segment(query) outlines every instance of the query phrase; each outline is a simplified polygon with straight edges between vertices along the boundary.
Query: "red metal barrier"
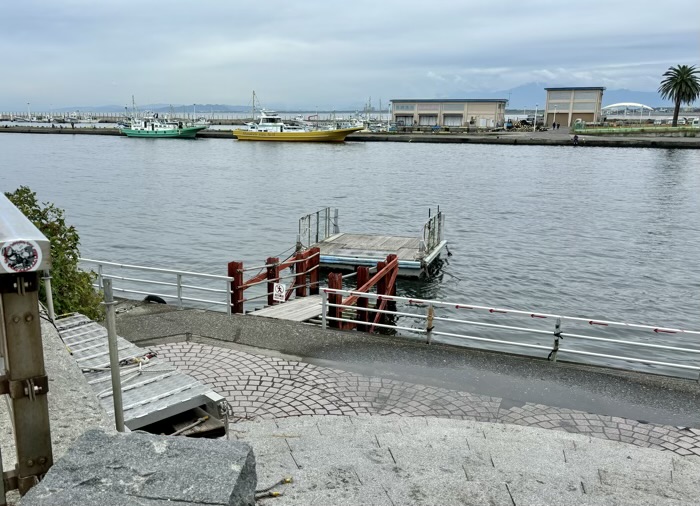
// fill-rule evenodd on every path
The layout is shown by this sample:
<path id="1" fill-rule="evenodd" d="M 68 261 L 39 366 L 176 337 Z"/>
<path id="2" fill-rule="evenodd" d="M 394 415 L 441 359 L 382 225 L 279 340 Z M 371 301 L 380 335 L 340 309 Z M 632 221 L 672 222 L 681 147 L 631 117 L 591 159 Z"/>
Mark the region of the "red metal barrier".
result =
<path id="1" fill-rule="evenodd" d="M 306 286 L 307 275 L 309 279 L 310 287 L 309 293 L 313 295 L 319 293 L 318 282 L 318 268 L 320 261 L 320 251 L 317 247 L 304 251 L 299 251 L 285 261 L 280 263 L 278 258 L 272 256 L 266 260 L 261 272 L 246 281 L 243 280 L 244 267 L 242 262 L 229 262 L 228 267 L 228 276 L 233 278 L 231 285 L 231 301 L 232 313 L 244 314 L 244 304 L 247 300 L 244 295 L 245 290 L 267 280 L 267 305 L 275 305 L 273 292 L 275 283 L 280 281 L 280 272 L 293 266 L 295 272 L 292 282 L 285 295 L 285 300 L 289 299 L 294 291 L 298 297 L 306 296 L 307 291 Z"/>

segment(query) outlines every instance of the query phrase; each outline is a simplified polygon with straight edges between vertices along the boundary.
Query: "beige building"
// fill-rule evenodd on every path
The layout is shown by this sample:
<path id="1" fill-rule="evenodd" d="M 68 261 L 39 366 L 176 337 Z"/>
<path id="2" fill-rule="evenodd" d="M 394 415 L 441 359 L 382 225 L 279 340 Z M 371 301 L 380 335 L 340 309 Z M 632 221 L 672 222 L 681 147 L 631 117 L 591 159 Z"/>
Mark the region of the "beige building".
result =
<path id="1" fill-rule="evenodd" d="M 398 127 L 419 126 L 428 126 L 484 128 L 503 126 L 505 118 L 506 99 L 393 99 L 392 104 L 392 120 Z"/>
<path id="2" fill-rule="evenodd" d="M 602 117 L 601 110 L 604 87 L 559 87 L 557 88 L 544 88 L 547 92 L 545 111 L 545 124 L 550 126 L 555 122 L 567 127 L 571 126 L 579 119 L 587 123 L 600 122 Z"/>

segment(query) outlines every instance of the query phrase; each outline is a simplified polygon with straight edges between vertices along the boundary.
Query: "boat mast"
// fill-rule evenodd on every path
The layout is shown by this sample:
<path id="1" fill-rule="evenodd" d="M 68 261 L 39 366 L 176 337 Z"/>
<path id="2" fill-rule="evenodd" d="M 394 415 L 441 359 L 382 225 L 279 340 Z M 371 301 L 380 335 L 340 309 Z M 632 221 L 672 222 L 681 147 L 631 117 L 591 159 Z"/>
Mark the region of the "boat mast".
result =
<path id="1" fill-rule="evenodd" d="M 255 120 L 255 101 L 256 97 L 255 92 L 253 89 L 252 96 L 252 120 L 250 121 L 254 122 Z"/>

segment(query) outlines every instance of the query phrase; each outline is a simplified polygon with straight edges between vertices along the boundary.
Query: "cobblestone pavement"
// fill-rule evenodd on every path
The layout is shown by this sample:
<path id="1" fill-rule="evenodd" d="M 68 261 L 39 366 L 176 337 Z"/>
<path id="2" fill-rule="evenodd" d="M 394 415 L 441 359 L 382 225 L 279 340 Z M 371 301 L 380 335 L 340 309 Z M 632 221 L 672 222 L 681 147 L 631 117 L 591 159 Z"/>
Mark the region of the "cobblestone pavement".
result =
<path id="1" fill-rule="evenodd" d="M 651 424 L 638 421 L 531 403 L 515 403 L 509 400 L 376 377 L 369 377 L 330 368 L 196 343 L 181 342 L 154 346 L 150 348 L 183 371 L 210 385 L 230 402 L 235 417 L 247 419 L 266 419 L 310 415 L 376 415 L 425 416 L 516 424 L 587 435 L 597 438 L 624 442 L 639 446 L 671 451 L 681 456 L 700 455 L 700 429 Z"/>

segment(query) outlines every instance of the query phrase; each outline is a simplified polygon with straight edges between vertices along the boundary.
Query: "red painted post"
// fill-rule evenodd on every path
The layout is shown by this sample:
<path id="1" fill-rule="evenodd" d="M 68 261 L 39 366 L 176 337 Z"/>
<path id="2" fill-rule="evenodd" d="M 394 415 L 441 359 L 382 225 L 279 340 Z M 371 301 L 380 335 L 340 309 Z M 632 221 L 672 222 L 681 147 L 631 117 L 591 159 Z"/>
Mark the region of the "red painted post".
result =
<path id="1" fill-rule="evenodd" d="M 342 295 L 335 293 L 328 293 L 328 300 L 329 304 L 328 308 L 328 316 L 335 318 L 339 318 L 342 313 L 341 309 L 330 304 L 340 304 L 342 301 Z M 342 274 L 338 273 L 329 273 L 328 280 L 328 287 L 332 289 L 342 289 Z M 329 320 L 330 327 L 335 328 L 342 328 L 341 322 L 333 320 Z"/>
<path id="2" fill-rule="evenodd" d="M 317 246 L 309 249 L 309 255 L 313 256 L 308 263 L 309 269 L 314 268 L 310 273 L 310 295 L 319 295 L 319 280 L 320 250 Z"/>
<path id="3" fill-rule="evenodd" d="M 300 251 L 295 255 L 295 259 L 297 262 L 295 265 L 295 271 L 296 297 L 306 297 L 306 271 L 308 262 L 306 258 L 308 253 L 305 251 Z"/>
<path id="4" fill-rule="evenodd" d="M 368 299 L 365 297 L 358 297 L 356 305 L 358 309 L 356 318 L 358 322 L 363 322 L 367 322 L 368 316 L 368 312 L 360 308 L 368 308 Z M 357 268 L 357 288 L 363 286 L 369 279 L 369 268 L 365 266 L 361 266 Z M 358 323 L 357 328 L 358 331 L 367 331 L 367 325 Z"/>
<path id="5" fill-rule="evenodd" d="M 266 259 L 267 271 L 267 275 L 268 283 L 267 281 L 268 304 L 270 306 L 275 304 L 274 297 L 274 283 L 279 283 L 279 258 L 275 257 L 270 257 Z"/>
<path id="6" fill-rule="evenodd" d="M 383 275 L 382 278 L 377 281 L 376 288 L 377 293 L 380 297 L 377 298 L 375 305 L 375 309 L 380 309 L 381 301 L 381 296 L 387 294 L 387 275 Z M 380 313 L 374 313 L 374 320 L 378 323 L 384 323 L 384 316 Z M 385 262 L 377 262 L 377 272 L 379 272 L 386 267 L 387 263 Z M 377 315 L 379 318 L 377 321 Z"/>
<path id="7" fill-rule="evenodd" d="M 387 278 L 385 274 L 382 278 L 377 281 L 376 286 L 376 291 L 379 296 L 386 294 L 386 282 Z M 377 273 L 386 267 L 386 262 L 382 261 L 377 263 Z M 375 309 L 379 306 L 381 302 L 379 298 L 378 298 L 375 305 Z"/>
<path id="8" fill-rule="evenodd" d="M 387 295 L 396 296 L 396 281 L 391 285 L 386 287 L 386 291 Z M 396 301 L 388 301 L 387 310 L 396 312 L 397 306 Z M 386 279 L 389 280 L 392 278 L 392 275 L 395 271 L 398 275 L 398 261 L 395 268 L 394 268 L 391 273 L 388 273 Z M 387 264 L 388 264 L 398 257 L 394 254 L 389 254 L 386 259 Z M 393 279 L 396 279 L 395 275 Z"/>
<path id="9" fill-rule="evenodd" d="M 234 280 L 231 283 L 231 299 L 232 313 L 244 314 L 244 305 L 243 301 L 244 297 L 244 289 L 242 288 L 243 282 L 243 262 L 229 262 L 228 267 L 228 274 L 226 274 Z"/>

